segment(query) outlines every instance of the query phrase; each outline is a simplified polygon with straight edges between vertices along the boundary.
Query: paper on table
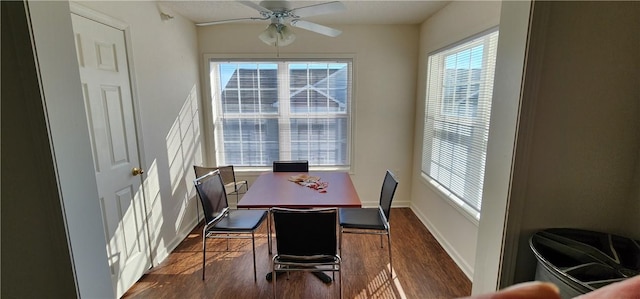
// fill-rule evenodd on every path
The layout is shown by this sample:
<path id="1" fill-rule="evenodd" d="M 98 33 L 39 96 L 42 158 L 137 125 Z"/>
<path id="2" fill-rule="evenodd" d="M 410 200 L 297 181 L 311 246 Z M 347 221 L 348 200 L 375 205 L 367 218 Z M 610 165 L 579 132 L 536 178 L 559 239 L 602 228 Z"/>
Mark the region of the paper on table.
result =
<path id="1" fill-rule="evenodd" d="M 292 182 L 294 182 L 300 185 L 304 186 L 317 190 L 322 193 L 326 193 L 326 190 L 328 186 L 328 182 L 321 182 L 319 177 L 315 176 L 311 176 L 304 174 L 298 174 L 300 175 L 295 175 L 290 177 L 288 180 Z"/>

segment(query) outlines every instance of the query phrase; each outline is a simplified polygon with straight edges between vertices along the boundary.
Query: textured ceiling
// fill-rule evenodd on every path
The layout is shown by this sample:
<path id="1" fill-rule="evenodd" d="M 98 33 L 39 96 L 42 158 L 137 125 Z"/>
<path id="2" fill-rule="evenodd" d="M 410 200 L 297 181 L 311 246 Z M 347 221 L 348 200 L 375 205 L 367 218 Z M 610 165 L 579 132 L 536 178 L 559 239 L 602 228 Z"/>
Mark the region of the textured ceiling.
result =
<path id="1" fill-rule="evenodd" d="M 342 0 L 346 7 L 346 11 L 328 15 L 309 17 L 302 19 L 323 24 L 420 24 L 451 1 L 384 1 Z M 179 14 L 197 23 L 237 18 L 256 17 L 260 16 L 256 10 L 234 1 L 158 1 L 160 8 L 172 14 Z M 297 8 L 322 3 L 328 1 L 288 1 L 291 8 Z M 252 1 L 257 4 L 261 1 Z"/>

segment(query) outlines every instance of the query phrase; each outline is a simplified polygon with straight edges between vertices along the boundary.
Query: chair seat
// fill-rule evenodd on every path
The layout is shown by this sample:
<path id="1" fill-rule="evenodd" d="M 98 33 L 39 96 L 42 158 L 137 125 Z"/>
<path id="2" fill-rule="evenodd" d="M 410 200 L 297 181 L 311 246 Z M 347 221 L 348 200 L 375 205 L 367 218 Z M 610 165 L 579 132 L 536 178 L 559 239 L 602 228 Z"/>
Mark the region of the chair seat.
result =
<path id="1" fill-rule="evenodd" d="M 301 256 L 281 255 L 277 255 L 276 260 L 281 263 L 303 263 L 307 264 L 318 263 L 324 264 L 325 263 L 331 263 L 337 260 L 336 256 L 332 255 L 328 255 L 306 256 Z"/>
<path id="2" fill-rule="evenodd" d="M 223 218 L 214 225 L 209 231 L 252 231 L 256 229 L 262 222 L 266 218 L 267 214 L 267 210 L 230 210 L 228 216 Z"/>
<path id="3" fill-rule="evenodd" d="M 382 218 L 381 217 L 379 208 L 339 208 L 339 223 L 341 227 L 346 228 L 371 229 L 374 230 L 385 230 L 386 228 Z"/>

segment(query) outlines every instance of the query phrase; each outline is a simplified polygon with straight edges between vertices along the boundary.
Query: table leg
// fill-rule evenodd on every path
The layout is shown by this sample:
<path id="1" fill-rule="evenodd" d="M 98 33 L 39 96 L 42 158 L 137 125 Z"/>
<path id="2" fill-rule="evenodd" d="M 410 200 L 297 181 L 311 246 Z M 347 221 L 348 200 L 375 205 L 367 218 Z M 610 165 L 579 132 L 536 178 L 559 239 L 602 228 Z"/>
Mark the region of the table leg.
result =
<path id="1" fill-rule="evenodd" d="M 332 282 L 332 278 L 330 276 L 323 272 L 319 271 L 315 271 L 311 273 L 318 278 L 323 282 L 328 284 Z"/>

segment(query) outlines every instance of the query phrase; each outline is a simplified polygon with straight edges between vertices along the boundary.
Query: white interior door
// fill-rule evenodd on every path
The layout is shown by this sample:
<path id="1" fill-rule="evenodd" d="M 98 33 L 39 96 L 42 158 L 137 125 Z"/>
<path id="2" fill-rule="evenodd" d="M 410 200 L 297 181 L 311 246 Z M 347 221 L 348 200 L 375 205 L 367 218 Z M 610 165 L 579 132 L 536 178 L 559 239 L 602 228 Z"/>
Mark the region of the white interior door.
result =
<path id="1" fill-rule="evenodd" d="M 119 298 L 151 267 L 151 261 L 145 222 L 144 200 L 142 189 L 142 175 L 135 173 L 134 168 L 140 168 L 131 89 L 126 53 L 124 31 L 72 14 L 72 19 L 86 109 L 93 152 L 95 170 L 98 186 L 99 199 L 102 210 L 108 257 L 115 292 Z"/>

